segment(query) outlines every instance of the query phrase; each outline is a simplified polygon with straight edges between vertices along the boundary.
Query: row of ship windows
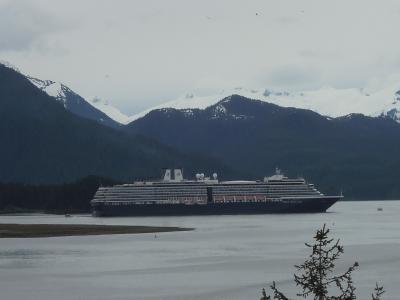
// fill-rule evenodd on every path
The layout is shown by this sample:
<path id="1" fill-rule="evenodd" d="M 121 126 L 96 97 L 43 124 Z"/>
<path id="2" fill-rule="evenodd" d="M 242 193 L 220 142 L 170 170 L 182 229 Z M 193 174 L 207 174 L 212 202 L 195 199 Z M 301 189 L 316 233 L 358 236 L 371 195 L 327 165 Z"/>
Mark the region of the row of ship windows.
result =
<path id="1" fill-rule="evenodd" d="M 117 193 L 121 194 L 126 193 L 124 194 L 141 193 L 161 193 L 159 192 L 168 193 L 175 192 L 192 193 L 190 194 L 197 193 L 206 193 L 207 189 L 203 189 L 189 190 L 190 189 L 179 190 L 175 189 L 175 190 L 155 189 L 151 189 L 145 190 L 141 189 L 129 190 L 120 190 L 110 189 L 108 190 L 98 190 L 98 193 Z"/>
<path id="2" fill-rule="evenodd" d="M 122 188 L 139 187 L 161 187 L 165 188 L 174 187 L 187 187 L 210 186 L 226 186 L 239 185 L 243 186 L 243 185 L 247 186 L 252 185 L 250 186 L 259 185 L 287 185 L 308 184 L 303 180 L 287 180 L 285 181 L 277 181 L 261 182 L 261 181 L 249 183 L 242 183 L 224 182 L 220 182 L 216 184 L 207 184 L 204 182 L 181 183 L 163 183 L 159 184 L 155 183 L 149 184 L 135 184 L 115 185 L 114 187 Z M 106 186 L 101 188 L 107 188 Z"/>
<path id="3" fill-rule="evenodd" d="M 301 189 L 293 190 L 295 189 L 291 190 L 270 190 L 264 191 L 266 190 L 250 191 L 243 191 L 239 190 L 235 191 L 213 191 L 213 194 L 239 194 L 248 193 L 253 194 L 258 193 L 263 194 L 278 193 L 282 193 L 289 192 L 287 193 L 304 192 L 318 192 L 317 190 L 305 189 Z"/>
<path id="4" fill-rule="evenodd" d="M 247 188 L 240 188 L 236 187 L 232 188 L 224 187 L 215 187 L 214 186 L 213 191 L 224 190 L 289 190 L 308 189 L 312 189 L 312 187 L 304 186 L 299 185 L 301 186 L 296 186 L 278 187 L 265 187 Z"/>
<path id="5" fill-rule="evenodd" d="M 152 204 L 162 204 L 167 205 L 178 204 L 193 205 L 197 204 L 202 205 L 208 204 L 206 200 L 194 200 L 188 199 L 190 200 L 177 200 L 163 201 L 159 200 L 149 201 L 120 201 L 106 202 L 103 204 L 108 205 L 114 206 L 123 205 L 130 205 L 135 204 L 133 205 Z"/>
<path id="6" fill-rule="evenodd" d="M 204 196 L 208 194 L 206 192 L 198 193 L 190 193 L 178 191 L 174 192 L 162 192 L 160 191 L 156 193 L 106 193 L 98 192 L 94 195 L 97 197 L 105 197 L 105 196 L 109 197 L 118 196 L 145 196 L 149 197 L 168 196 L 174 195 L 185 196 Z M 278 190 L 274 191 L 252 191 L 213 191 L 213 195 L 227 195 L 232 194 L 245 195 L 245 194 L 249 195 L 266 194 L 264 195 L 273 194 L 286 194 L 284 193 L 290 194 L 297 193 L 301 194 L 306 193 L 321 193 L 316 190 L 292 190 L 282 191 Z"/>
<path id="7" fill-rule="evenodd" d="M 151 190 L 158 190 L 156 189 L 165 190 L 178 190 L 176 189 L 182 190 L 186 189 L 192 191 L 197 189 L 202 190 L 206 189 L 208 186 L 202 186 L 192 185 L 190 186 L 183 185 L 179 186 L 140 186 L 116 187 L 103 187 L 98 190 L 101 191 L 113 190 L 120 191 L 128 191 L 130 192 L 136 190 L 146 191 Z M 219 185 L 209 186 L 215 189 L 259 189 L 257 188 L 266 189 L 270 188 L 272 189 L 281 188 L 285 189 L 290 188 L 309 187 L 311 186 L 307 184 L 291 185 L 275 185 L 259 184 L 254 185 Z"/>
<path id="8" fill-rule="evenodd" d="M 112 199 L 120 199 L 124 198 L 128 199 L 143 198 L 143 199 L 150 198 L 156 198 L 165 199 L 173 197 L 189 197 L 187 198 L 196 197 L 207 197 L 207 193 L 195 193 L 197 194 L 189 193 L 183 193 L 177 192 L 175 193 L 151 193 L 153 194 L 145 193 L 128 193 L 124 194 L 118 193 L 96 193 L 94 197 L 96 199 L 105 199 L 103 198 Z M 213 192 L 213 196 L 225 196 L 229 195 L 248 196 L 260 195 L 271 196 L 301 195 L 322 195 L 319 191 L 312 190 L 310 191 L 268 191 L 270 192 L 258 191 L 246 192 L 240 191 L 236 192 L 232 191 L 222 192 Z"/>
<path id="9" fill-rule="evenodd" d="M 104 187 L 100 187 L 100 189 L 106 189 L 110 188 L 121 189 L 136 189 L 140 188 L 145 189 L 157 188 L 168 189 L 175 189 L 180 188 L 178 189 L 188 188 L 192 189 L 199 188 L 204 188 L 207 186 L 205 185 L 187 185 L 175 186 L 161 185 L 163 186 L 150 185 L 144 186 L 146 185 L 139 185 L 137 186 L 120 186 Z"/>
<path id="10" fill-rule="evenodd" d="M 148 193 L 156 191 L 162 191 L 167 192 L 176 191 L 195 192 L 204 192 L 208 190 L 204 188 L 202 189 L 163 189 L 159 188 L 145 189 L 137 189 L 127 190 L 113 189 L 111 188 L 107 190 L 100 190 L 99 188 L 98 192 L 111 192 L 126 193 L 130 193 L 139 192 Z"/>
<path id="11" fill-rule="evenodd" d="M 110 193 L 108 194 L 96 193 L 95 198 L 156 198 L 183 197 L 205 197 L 208 195 L 205 193 L 198 194 L 174 193 L 169 193 L 147 194 L 126 194 Z M 289 191 L 283 192 L 277 191 L 266 193 L 256 193 L 258 192 L 246 193 L 242 191 L 241 192 L 235 193 L 231 192 L 227 193 L 226 192 L 222 193 L 215 192 L 212 196 L 219 196 L 230 195 L 234 194 L 240 196 L 251 196 L 258 195 L 262 194 L 267 196 L 270 195 L 307 195 L 322 194 L 317 191 Z"/>
<path id="12" fill-rule="evenodd" d="M 155 197 L 171 197 L 169 196 L 193 197 L 191 196 L 198 197 L 207 196 L 207 193 L 123 193 L 125 194 L 119 193 L 108 193 L 106 194 L 96 193 L 95 197 L 150 197 L 154 198 Z"/>
<path id="13" fill-rule="evenodd" d="M 211 186 L 202 185 L 186 186 L 188 185 L 176 186 L 143 186 L 121 187 L 117 186 L 109 187 L 100 187 L 100 189 L 110 189 L 110 188 L 123 190 L 136 189 L 203 189 L 208 187 L 217 188 L 232 188 L 236 187 L 243 188 L 252 188 L 263 187 L 267 188 L 269 187 L 273 188 L 282 187 L 287 187 L 294 186 L 292 187 L 305 186 L 315 186 L 312 184 L 307 184 L 302 184 L 280 185 L 259 184 L 251 185 L 248 184 L 244 185 L 236 184 L 220 185 L 209 185 Z"/>
<path id="14" fill-rule="evenodd" d="M 268 190 L 213 190 L 213 193 L 232 193 L 251 192 L 260 192 L 264 193 L 281 192 L 300 192 L 309 191 L 313 192 L 314 191 L 318 191 L 315 189 L 272 189 Z"/>
<path id="15" fill-rule="evenodd" d="M 111 197 L 103 198 L 95 197 L 94 200 L 103 201 L 114 201 L 112 202 L 119 201 L 169 201 L 173 200 L 180 201 L 187 201 L 191 200 L 200 201 L 206 201 L 207 197 L 179 197 L 177 196 L 173 197 L 169 196 L 167 197 L 157 197 L 156 199 L 153 197 Z M 273 197 L 279 198 L 279 197 L 302 196 L 312 196 L 323 195 L 319 193 L 317 194 L 281 194 L 267 195 L 269 196 L 263 195 L 248 195 L 244 194 L 240 195 L 226 195 L 220 196 L 216 195 L 212 198 L 215 200 L 228 199 L 245 199 L 243 200 L 252 199 L 267 199 Z"/>
<path id="16" fill-rule="evenodd" d="M 171 201 L 125 201 L 105 202 L 104 204 L 108 206 L 117 206 L 140 205 L 147 205 L 145 204 L 153 205 L 157 204 L 168 205 L 180 204 L 191 205 L 204 205 L 208 202 L 197 200 L 175 201 Z M 265 198 L 263 199 L 246 199 L 248 200 L 240 199 L 221 199 L 213 202 L 217 204 L 230 203 L 258 203 L 275 202 L 296 203 L 300 203 L 300 200 L 292 199 L 283 199 Z"/>
<path id="17" fill-rule="evenodd" d="M 149 189 L 145 190 L 141 189 L 129 190 L 120 190 L 111 189 L 107 190 L 98 190 L 99 193 L 145 193 L 149 193 L 160 192 L 169 193 L 179 191 L 179 192 L 194 193 L 203 193 L 207 191 L 206 189 L 197 189 L 193 190 L 187 189 L 176 189 L 172 190 L 158 189 Z"/>
<path id="18" fill-rule="evenodd" d="M 120 191 L 111 189 L 109 190 L 100 190 L 96 193 L 101 194 L 151 194 L 155 195 L 162 194 L 171 194 L 172 192 L 178 194 L 191 194 L 189 195 L 198 194 L 203 194 L 208 192 L 204 189 L 194 190 L 163 190 L 159 189 L 147 190 L 146 191 L 139 189 L 140 190 L 124 191 Z M 280 189 L 282 188 L 277 189 L 273 188 L 269 189 L 261 188 L 253 189 L 249 188 L 237 189 L 213 188 L 213 193 L 244 193 L 242 192 L 270 193 L 278 191 L 298 192 L 307 191 L 316 191 L 316 188 L 302 187 L 292 187 L 288 189 Z"/>

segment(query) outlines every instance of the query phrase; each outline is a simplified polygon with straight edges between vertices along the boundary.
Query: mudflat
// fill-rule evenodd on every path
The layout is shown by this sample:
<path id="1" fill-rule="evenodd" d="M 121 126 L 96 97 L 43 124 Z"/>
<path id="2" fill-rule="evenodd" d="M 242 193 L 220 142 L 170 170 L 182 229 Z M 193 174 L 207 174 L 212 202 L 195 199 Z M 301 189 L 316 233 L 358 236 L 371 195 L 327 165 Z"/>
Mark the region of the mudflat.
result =
<path id="1" fill-rule="evenodd" d="M 194 230 L 191 228 L 169 227 L 137 226 L 104 225 L 99 225 L 57 224 L 0 224 L 0 238 L 24 238 L 47 237 L 72 236 L 95 235 L 124 234 L 156 233 L 164 232 L 185 231 Z"/>

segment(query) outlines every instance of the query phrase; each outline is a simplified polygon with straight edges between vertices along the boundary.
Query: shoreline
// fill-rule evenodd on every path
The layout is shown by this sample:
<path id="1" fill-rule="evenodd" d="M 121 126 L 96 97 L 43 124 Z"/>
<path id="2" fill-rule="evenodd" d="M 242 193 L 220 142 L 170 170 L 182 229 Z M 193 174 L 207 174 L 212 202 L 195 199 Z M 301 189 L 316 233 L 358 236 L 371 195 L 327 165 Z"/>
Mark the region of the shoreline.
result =
<path id="1" fill-rule="evenodd" d="M 25 215 L 32 215 L 36 214 L 49 215 L 56 215 L 60 216 L 65 215 L 71 216 L 78 215 L 91 215 L 92 212 L 89 210 L 70 210 L 72 209 L 67 210 L 63 209 L 53 210 L 31 209 L 22 209 L 17 208 L 13 209 L 0 209 L 0 216 Z M 386 201 L 390 202 L 395 201 L 400 201 L 400 199 L 360 199 L 346 198 L 338 201 L 339 202 L 382 202 Z"/>
<path id="2" fill-rule="evenodd" d="M 190 231 L 195 229 L 191 228 L 172 227 L 156 226 L 136 226 L 114 225 L 95 225 L 63 224 L 15 224 L 5 223 L 0 225 L 0 238 L 31 238 L 52 237 L 75 236 L 103 235 L 124 234 L 160 233 L 165 232 Z"/>

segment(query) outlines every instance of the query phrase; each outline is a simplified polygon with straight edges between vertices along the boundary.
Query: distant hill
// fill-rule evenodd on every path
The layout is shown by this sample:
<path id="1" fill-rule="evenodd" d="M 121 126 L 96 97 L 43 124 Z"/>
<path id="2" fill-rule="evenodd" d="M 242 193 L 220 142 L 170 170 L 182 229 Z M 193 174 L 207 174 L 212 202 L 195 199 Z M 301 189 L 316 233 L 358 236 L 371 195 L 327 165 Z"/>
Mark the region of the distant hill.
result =
<path id="1" fill-rule="evenodd" d="M 280 107 L 276 105 L 250 99 L 237 95 L 233 95 L 205 109 L 161 109 L 152 111 L 144 117 L 129 124 L 125 129 L 130 133 L 143 135 L 183 151 L 195 151 L 212 156 L 254 178 L 260 178 L 271 173 L 278 166 L 291 176 L 303 176 L 316 184 L 326 193 L 338 193 L 342 190 L 348 198 L 400 198 L 400 185 L 397 180 L 400 176 L 400 125 L 389 118 L 375 118 L 354 114 L 343 117 L 331 119 L 308 110 Z"/>
<path id="2" fill-rule="evenodd" d="M 225 172 L 229 173 L 229 170 L 216 160 L 210 159 L 200 155 L 183 154 L 175 150 L 144 137 L 130 136 L 123 132 L 77 116 L 64 108 L 64 103 L 53 98 L 35 86 L 23 75 L 3 65 L 0 65 L 0 138 L 1 142 L 0 151 L 0 182 L 47 183 L 60 183 L 72 181 L 90 175 L 95 175 L 124 181 L 136 178 L 157 177 L 163 167 L 184 166 L 188 174 L 199 170 Z"/>

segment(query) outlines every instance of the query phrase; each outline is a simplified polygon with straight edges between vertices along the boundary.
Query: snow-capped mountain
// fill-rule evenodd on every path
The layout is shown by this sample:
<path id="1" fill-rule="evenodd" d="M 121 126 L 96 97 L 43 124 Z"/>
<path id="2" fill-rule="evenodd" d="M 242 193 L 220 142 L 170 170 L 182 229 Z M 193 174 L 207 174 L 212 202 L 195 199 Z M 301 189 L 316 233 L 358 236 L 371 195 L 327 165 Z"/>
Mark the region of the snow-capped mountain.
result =
<path id="1" fill-rule="evenodd" d="M 27 79 L 37 87 L 63 104 L 64 108 L 70 111 L 75 114 L 85 118 L 97 121 L 102 124 L 113 127 L 118 127 L 120 126 L 119 122 L 115 121 L 112 117 L 98 108 L 92 103 L 91 103 L 70 89 L 70 88 L 59 82 L 55 82 L 50 80 L 43 80 L 28 76 L 24 75 Z"/>
<path id="2" fill-rule="evenodd" d="M 121 124 L 125 124 L 129 121 L 129 117 L 125 115 L 116 108 L 110 105 L 108 101 L 96 97 L 91 100 L 87 100 L 80 96 L 74 92 L 69 88 L 63 84 L 56 82 L 48 80 L 42 80 L 35 78 L 27 76 L 28 79 L 39 88 L 44 91 L 49 95 L 54 97 L 63 103 L 65 108 L 70 110 L 71 106 L 71 97 L 75 97 L 77 98 L 75 102 L 81 104 L 85 102 L 89 104 L 99 111 L 103 113 L 114 121 Z M 104 123 L 104 118 L 102 115 L 99 120 Z M 114 123 L 113 121 L 108 123 Z"/>
<path id="3" fill-rule="evenodd" d="M 113 127 L 117 127 L 121 124 L 125 125 L 143 117 L 152 110 L 165 108 L 186 109 L 204 109 L 217 103 L 222 99 L 232 95 L 239 95 L 247 98 L 264 101 L 284 107 L 290 107 L 308 109 L 329 117 L 339 117 L 357 113 L 374 117 L 389 117 L 400 123 L 400 89 L 398 84 L 389 85 L 383 89 L 357 88 L 340 89 L 329 87 L 324 87 L 316 90 L 302 91 L 289 91 L 264 88 L 258 89 L 251 89 L 239 87 L 230 89 L 225 89 L 213 94 L 206 95 L 193 93 L 188 93 L 178 98 L 150 108 L 134 115 L 128 116 L 113 106 L 107 101 L 97 98 L 90 100 L 85 99 L 61 83 L 48 80 L 42 80 L 27 76 L 29 80 L 39 88 L 62 103 L 65 108 L 83 117 L 89 118 Z M 17 68 L 6 62 L 0 62 L 13 69 L 21 73 Z"/>
<path id="4" fill-rule="evenodd" d="M 312 91 L 292 92 L 268 89 L 253 89 L 237 88 L 229 90 L 223 90 L 216 94 L 204 96 L 198 96 L 193 93 L 189 93 L 175 100 L 153 107 L 135 115 L 129 117 L 129 122 L 139 119 L 154 109 L 168 108 L 185 109 L 191 109 L 195 108 L 204 109 L 217 103 L 222 99 L 234 94 L 279 105 L 285 107 L 291 107 L 308 109 L 329 117 L 338 117 L 356 113 L 374 117 L 387 116 L 400 123 L 400 91 L 398 85 L 395 86 L 390 86 L 384 89 L 375 91 L 371 91 L 353 88 L 349 89 L 338 89 L 327 87 Z"/>
<path id="5" fill-rule="evenodd" d="M 106 100 L 101 99 L 97 97 L 96 97 L 91 100 L 90 99 L 90 104 L 107 115 L 114 120 L 121 124 L 125 124 L 129 123 L 129 116 L 123 114 L 120 110 L 113 106 Z"/>
<path id="6" fill-rule="evenodd" d="M 118 110 L 106 105 L 104 101 L 100 102 L 97 98 L 92 101 L 94 102 L 88 101 L 62 83 L 49 80 L 42 80 L 25 74 L 12 64 L 6 61 L 0 60 L 0 64 L 19 73 L 31 82 L 36 87 L 45 92 L 56 100 L 62 103 L 65 109 L 81 117 L 94 120 L 104 125 L 116 128 L 121 126 L 120 118 L 124 122 L 125 120 L 122 116 L 118 114 Z"/>

